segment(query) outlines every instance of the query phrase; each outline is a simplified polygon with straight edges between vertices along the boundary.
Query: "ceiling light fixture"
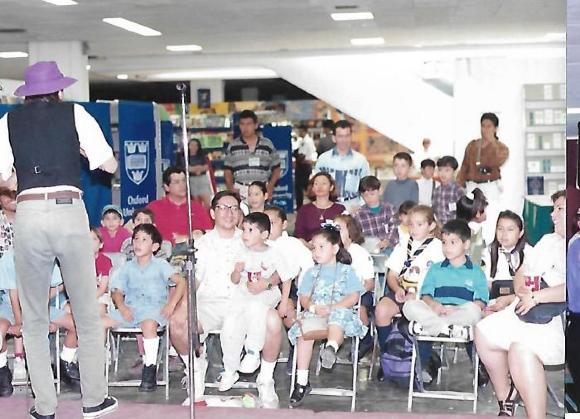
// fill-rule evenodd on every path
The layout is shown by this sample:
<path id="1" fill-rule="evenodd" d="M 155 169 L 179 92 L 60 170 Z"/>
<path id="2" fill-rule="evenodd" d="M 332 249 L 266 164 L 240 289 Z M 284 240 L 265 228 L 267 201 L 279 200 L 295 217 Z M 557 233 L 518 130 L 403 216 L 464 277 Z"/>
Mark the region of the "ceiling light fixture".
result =
<path id="1" fill-rule="evenodd" d="M 91 70 L 91 65 L 89 64 L 86 65 L 86 70 L 89 71 Z"/>
<path id="2" fill-rule="evenodd" d="M 370 20 L 374 19 L 373 13 L 369 12 L 345 12 L 341 13 L 331 13 L 331 18 L 335 21 L 345 21 L 366 20 Z"/>
<path id="3" fill-rule="evenodd" d="M 257 67 L 250 67 L 246 68 L 221 68 L 203 69 L 188 71 L 160 73 L 154 74 L 148 77 L 149 79 L 158 80 L 189 80 L 212 79 L 228 79 L 232 80 L 239 79 L 261 79 L 276 78 L 278 77 L 277 73 L 270 69 Z"/>
<path id="4" fill-rule="evenodd" d="M 117 74 L 116 78 L 120 80 L 127 80 L 129 76 L 126 74 Z"/>
<path id="5" fill-rule="evenodd" d="M 41 0 L 44 1 L 44 2 L 52 4 L 56 6 L 68 6 L 75 5 L 79 4 L 75 1 L 71 0 Z"/>
<path id="6" fill-rule="evenodd" d="M 386 42 L 385 41 L 383 37 L 372 37 L 368 38 L 354 38 L 350 40 L 352 46 L 373 46 L 382 45 Z"/>
<path id="7" fill-rule="evenodd" d="M 103 22 L 143 36 L 159 36 L 163 34 L 158 31 L 148 27 L 140 24 L 120 17 L 114 18 L 104 18 Z"/>
<path id="8" fill-rule="evenodd" d="M 546 33 L 544 36 L 545 39 L 549 41 L 560 41 L 564 42 L 566 39 L 566 33 L 564 32 L 549 32 L 551 33 Z"/>
<path id="9" fill-rule="evenodd" d="M 17 51 L 8 51 L 4 52 L 0 52 L 0 58 L 24 58 L 28 57 L 28 53 L 27 52 Z"/>
<path id="10" fill-rule="evenodd" d="M 168 51 L 177 52 L 188 52 L 201 51 L 202 47 L 198 45 L 194 44 L 190 44 L 186 45 L 167 45 L 166 48 Z"/>

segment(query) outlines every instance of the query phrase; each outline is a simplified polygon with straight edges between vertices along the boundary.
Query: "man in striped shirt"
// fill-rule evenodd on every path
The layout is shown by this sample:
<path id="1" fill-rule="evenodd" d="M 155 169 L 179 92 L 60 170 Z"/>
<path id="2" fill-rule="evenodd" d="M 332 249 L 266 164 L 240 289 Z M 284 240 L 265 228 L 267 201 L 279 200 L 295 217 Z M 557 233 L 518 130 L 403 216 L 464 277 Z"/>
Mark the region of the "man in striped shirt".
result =
<path id="1" fill-rule="evenodd" d="M 281 174 L 280 159 L 279 155 L 271 140 L 257 134 L 258 123 L 256 114 L 250 110 L 241 111 L 239 124 L 241 135 L 230 143 L 226 151 L 224 173 L 225 181 L 227 189 L 237 191 L 243 199 L 247 198 L 248 186 L 255 181 L 261 181 L 267 184 L 268 199 L 272 198 L 275 186 Z"/>

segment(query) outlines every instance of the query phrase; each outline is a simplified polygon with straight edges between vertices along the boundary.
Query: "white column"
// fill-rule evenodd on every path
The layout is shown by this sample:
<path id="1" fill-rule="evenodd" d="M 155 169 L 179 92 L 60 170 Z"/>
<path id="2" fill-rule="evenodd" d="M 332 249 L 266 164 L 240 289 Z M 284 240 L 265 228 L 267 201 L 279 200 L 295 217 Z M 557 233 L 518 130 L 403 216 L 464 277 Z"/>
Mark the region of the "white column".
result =
<path id="1" fill-rule="evenodd" d="M 199 89 L 210 89 L 210 100 L 212 104 L 224 101 L 224 80 L 207 79 L 209 80 L 192 80 L 190 83 L 191 99 L 191 103 L 197 105 L 197 98 L 198 100 L 197 91 Z"/>
<path id="2" fill-rule="evenodd" d="M 64 90 L 64 99 L 78 101 L 89 101 L 89 82 L 88 71 L 86 67 L 88 64 L 88 57 L 85 52 L 85 48 L 82 41 L 69 41 L 65 42 L 29 42 L 29 63 L 32 64 L 38 61 L 56 61 L 62 73 L 66 76 L 78 79 L 76 83 Z"/>

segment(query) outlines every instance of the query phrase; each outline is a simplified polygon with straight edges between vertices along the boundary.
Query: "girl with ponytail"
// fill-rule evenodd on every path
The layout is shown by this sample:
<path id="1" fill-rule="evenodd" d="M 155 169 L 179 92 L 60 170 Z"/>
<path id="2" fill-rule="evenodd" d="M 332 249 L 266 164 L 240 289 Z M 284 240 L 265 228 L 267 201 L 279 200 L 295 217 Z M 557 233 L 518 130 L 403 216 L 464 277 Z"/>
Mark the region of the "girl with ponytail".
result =
<path id="1" fill-rule="evenodd" d="M 481 264 L 483 255 L 486 245 L 483 233 L 483 223 L 487 220 L 486 210 L 488 202 L 484 194 L 479 188 L 475 188 L 473 191 L 466 194 L 457 201 L 456 208 L 456 218 L 467 222 L 472 232 L 470 243 L 469 256 L 472 262 L 477 265 Z"/>
<path id="2" fill-rule="evenodd" d="M 300 406 L 311 389 L 308 377 L 311 358 L 315 339 L 327 338 L 327 342 L 320 355 L 323 368 L 331 369 L 336 361 L 336 354 L 345 336 L 363 338 L 367 331 L 367 327 L 363 325 L 354 306 L 358 303 L 360 296 L 364 289 L 354 270 L 350 265 L 352 260 L 348 251 L 344 248 L 338 227 L 333 224 L 327 224 L 311 238 L 313 258 L 316 265 L 306 272 L 299 285 L 298 294 L 303 311 L 288 333 L 290 342 L 295 346 L 295 356 L 297 360 L 297 368 L 296 383 L 289 402 L 291 408 Z"/>

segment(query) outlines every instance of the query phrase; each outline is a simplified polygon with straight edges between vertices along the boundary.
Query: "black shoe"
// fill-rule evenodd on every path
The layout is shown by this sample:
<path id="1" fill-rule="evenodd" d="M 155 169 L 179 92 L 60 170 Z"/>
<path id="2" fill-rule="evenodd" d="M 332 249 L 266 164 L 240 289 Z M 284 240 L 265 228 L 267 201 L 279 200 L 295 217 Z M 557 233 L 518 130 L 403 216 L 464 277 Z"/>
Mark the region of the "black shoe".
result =
<path id="1" fill-rule="evenodd" d="M 289 400 L 289 408 L 298 407 L 302 405 L 306 396 L 312 391 L 312 387 L 311 387 L 309 382 L 304 386 L 296 383 L 293 391 L 291 396 Z"/>
<path id="2" fill-rule="evenodd" d="M 12 377 L 12 373 L 7 364 L 4 367 L 0 368 L 0 397 L 8 397 L 13 394 Z"/>
<path id="3" fill-rule="evenodd" d="M 359 360 L 363 358 L 366 354 L 372 350 L 374 344 L 374 340 L 370 333 L 366 333 L 368 334 L 360 341 L 358 353 L 358 358 Z"/>
<path id="4" fill-rule="evenodd" d="M 377 376 L 376 374 L 377 381 L 382 382 L 386 381 L 385 380 L 384 372 L 380 364 L 380 362 L 377 371 Z"/>
<path id="5" fill-rule="evenodd" d="M 72 362 L 67 362 L 61 359 L 60 360 L 60 377 L 62 382 L 63 382 L 76 391 L 80 391 L 80 376 L 77 364 Z"/>
<path id="6" fill-rule="evenodd" d="M 478 372 L 478 386 L 480 387 L 484 387 L 489 383 L 490 379 L 489 375 L 484 365 L 480 363 L 479 365 Z"/>
<path id="7" fill-rule="evenodd" d="M 506 416 L 511 417 L 515 416 L 517 410 L 519 399 L 519 394 L 513 383 L 512 383 L 506 400 L 502 401 L 498 401 L 499 409 L 498 416 Z"/>
<path id="8" fill-rule="evenodd" d="M 142 380 L 138 390 L 141 392 L 152 392 L 156 390 L 157 386 L 157 365 L 153 364 L 148 366 L 143 366 L 142 375 Z"/>
<path id="9" fill-rule="evenodd" d="M 83 418 L 95 418 L 100 417 L 115 411 L 118 407 L 118 402 L 116 398 L 109 396 L 107 396 L 101 404 L 97 406 L 91 407 L 83 407 Z"/>
<path id="10" fill-rule="evenodd" d="M 330 369 L 333 367 L 336 361 L 336 350 L 333 346 L 326 345 L 322 350 L 320 354 L 321 361 L 321 365 L 323 368 Z"/>
<path id="11" fill-rule="evenodd" d="M 42 415 L 37 412 L 36 413 L 35 407 L 32 407 L 29 412 L 29 414 L 30 418 L 37 419 L 53 419 L 55 418 L 55 414 L 54 413 L 49 415 Z"/>

